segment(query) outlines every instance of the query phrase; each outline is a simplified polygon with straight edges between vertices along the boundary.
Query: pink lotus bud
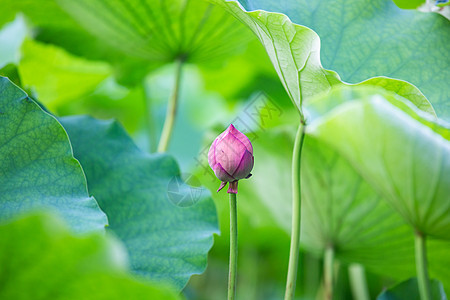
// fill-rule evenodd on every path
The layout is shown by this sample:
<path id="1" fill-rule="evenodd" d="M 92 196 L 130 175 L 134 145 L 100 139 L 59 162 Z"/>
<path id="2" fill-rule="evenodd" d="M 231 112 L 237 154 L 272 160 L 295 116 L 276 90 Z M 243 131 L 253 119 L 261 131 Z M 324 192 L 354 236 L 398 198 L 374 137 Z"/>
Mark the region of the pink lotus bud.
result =
<path id="1" fill-rule="evenodd" d="M 224 188 L 229 181 L 230 183 L 227 193 L 237 193 L 237 188 L 238 180 L 245 178 L 249 178 L 251 175 L 250 173 L 253 168 L 254 163 L 253 148 L 249 139 L 231 124 L 228 128 L 215 139 L 210 148 L 208 155 L 208 161 L 217 178 L 222 181 L 222 182 L 217 192 Z"/>

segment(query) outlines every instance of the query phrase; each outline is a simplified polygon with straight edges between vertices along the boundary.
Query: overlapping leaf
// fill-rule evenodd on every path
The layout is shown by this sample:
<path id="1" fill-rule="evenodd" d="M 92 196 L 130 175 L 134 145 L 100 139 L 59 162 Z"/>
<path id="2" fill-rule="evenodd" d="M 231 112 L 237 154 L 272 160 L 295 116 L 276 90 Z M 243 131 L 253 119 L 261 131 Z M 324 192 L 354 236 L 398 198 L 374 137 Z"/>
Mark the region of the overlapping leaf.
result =
<path id="1" fill-rule="evenodd" d="M 116 240 L 103 234 L 94 234 L 84 237 L 74 237 L 66 227 L 65 223 L 55 216 L 50 214 L 35 214 L 22 217 L 9 222 L 0 224 L 0 262 L 2 266 L 0 273 L 0 299 L 73 299 L 137 299 L 171 300 L 180 299 L 177 295 L 166 287 L 151 285 L 145 282 L 138 281 L 126 273 L 127 267 L 127 258 L 123 248 Z"/>
<path id="2" fill-rule="evenodd" d="M 338 72 L 343 81 L 354 83 L 376 76 L 386 76 L 405 80 L 417 86 L 431 101 L 439 117 L 450 120 L 449 102 L 450 92 L 446 87 L 450 72 L 450 61 L 447 54 L 450 50 L 450 22 L 440 15 L 399 9 L 392 1 L 378 0 L 340 0 L 324 1 L 288 0 L 284 1 L 270 0 L 248 0 L 242 2 L 248 10 L 262 9 L 266 11 L 283 13 L 290 17 L 293 22 L 309 27 L 319 35 L 322 42 L 322 46 L 320 58 L 326 68 Z M 323 70 L 317 62 L 318 42 L 315 35 L 313 43 L 302 27 L 294 26 L 287 17 L 279 14 L 260 11 L 246 13 L 233 2 L 227 3 L 223 0 L 211 0 L 226 7 L 239 19 L 248 25 L 260 38 L 279 73 L 281 80 L 285 81 L 290 94 L 299 87 L 307 91 L 301 93 L 307 95 L 312 88 L 302 87 L 308 83 L 318 90 L 326 89 L 327 85 L 323 83 Z M 309 55 L 312 62 L 303 69 L 303 63 Z M 314 70 L 314 81 L 310 82 Z"/>
<path id="3" fill-rule="evenodd" d="M 302 158 L 302 227 L 301 239 L 302 243 L 308 250 L 321 254 L 329 247 L 333 248 L 336 256 L 342 263 L 361 263 L 370 271 L 394 278 L 401 279 L 414 274 L 414 268 L 410 268 L 414 263 L 414 243 L 411 229 L 407 226 L 405 222 L 373 188 L 358 174 L 345 158 L 326 144 L 313 136 L 306 135 Z"/>
<path id="4" fill-rule="evenodd" d="M 413 230 L 409 227 L 397 212 L 358 174 L 345 157 L 338 153 L 325 143 L 308 134 L 305 140 L 302 161 L 302 232 L 301 236 L 302 244 L 309 250 L 322 255 L 325 247 L 333 247 L 337 258 L 344 263 L 360 263 L 368 270 L 386 277 L 402 280 L 415 275 Z M 444 265 L 450 264 L 449 243 L 445 241 L 435 240 L 428 240 L 428 255 L 431 277 L 441 279 L 448 290 L 450 288 L 449 271 Z"/>
<path id="5" fill-rule="evenodd" d="M 334 100 L 345 98 L 359 101 L 348 101 L 331 109 L 327 114 L 314 120 L 309 128 L 309 133 L 330 145 L 346 158 L 365 180 L 387 199 L 415 230 L 439 238 L 450 239 L 450 203 L 447 198 L 450 193 L 450 132 L 448 125 L 436 123 L 406 102 L 392 99 L 381 90 L 375 91 L 371 89 L 335 90 L 329 95 L 312 103 L 311 107 L 322 105 L 326 98 Z"/>
<path id="6" fill-rule="evenodd" d="M 213 244 L 213 233 L 218 233 L 215 207 L 209 195 L 204 189 L 193 187 L 180 183 L 180 174 L 177 164 L 169 155 L 150 155 L 140 151 L 117 123 L 106 121 L 100 121 L 86 117 L 69 117 L 62 119 L 62 123 L 68 132 L 73 146 L 75 155 L 80 161 L 86 173 L 90 191 L 97 199 L 101 207 L 108 216 L 110 224 L 109 228 L 123 241 L 130 255 L 132 270 L 137 274 L 156 280 L 168 282 L 180 289 L 184 286 L 191 275 L 203 272 L 206 266 L 207 253 Z M 180 201 L 184 205 L 178 206 Z"/>
<path id="7" fill-rule="evenodd" d="M 309 123 L 302 162 L 303 215 L 302 240 L 308 248 L 320 252 L 327 246 L 335 247 L 337 256 L 344 262 L 357 262 L 363 264 L 371 271 L 399 279 L 414 275 L 413 229 L 421 231 L 437 238 L 448 238 L 449 223 L 448 184 L 450 170 L 445 158 L 449 149 L 449 130 L 428 114 L 420 111 L 409 102 L 396 95 L 377 88 L 361 86 L 335 89 L 328 94 L 312 100 L 306 107 Z M 428 242 L 431 275 L 442 280 L 448 289 L 448 270 L 441 267 L 450 260 L 448 242 L 433 239 Z M 406 221 L 412 226 L 404 226 Z M 391 207 L 395 208 L 399 213 L 393 211 Z M 400 214 L 404 221 L 399 219 Z"/>
<path id="8" fill-rule="evenodd" d="M 302 161 L 302 242 L 310 249 L 321 253 L 326 247 L 333 247 L 338 256 L 346 257 L 346 252 L 351 252 L 352 256 L 345 258 L 351 262 L 357 257 L 356 252 L 372 258 L 372 264 L 377 265 L 381 263 L 391 264 L 398 261 L 400 257 L 407 256 L 411 257 L 413 245 L 411 231 L 398 214 L 389 207 L 388 203 L 379 196 L 373 189 L 350 165 L 342 156 L 311 136 L 307 136 Z M 355 259 L 353 262 L 362 262 Z M 368 258 L 365 262 L 367 266 Z"/>
<path id="9" fill-rule="evenodd" d="M 56 119 L 46 113 L 21 90 L 6 78 L 0 76 L 0 220 L 5 220 L 29 210 L 46 208 L 58 211 L 76 232 L 86 232 L 96 230 L 102 230 L 107 223 L 106 216 L 100 209 L 94 198 L 88 196 L 86 182 L 81 166 L 73 156 L 71 147 L 66 133 Z"/>

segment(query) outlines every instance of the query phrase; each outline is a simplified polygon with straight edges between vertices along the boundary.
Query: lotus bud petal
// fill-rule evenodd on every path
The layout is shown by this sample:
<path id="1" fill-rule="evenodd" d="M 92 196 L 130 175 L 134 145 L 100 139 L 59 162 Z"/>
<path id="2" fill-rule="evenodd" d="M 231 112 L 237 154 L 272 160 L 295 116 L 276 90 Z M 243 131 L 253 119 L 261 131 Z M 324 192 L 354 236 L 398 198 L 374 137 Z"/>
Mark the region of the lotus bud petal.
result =
<path id="1" fill-rule="evenodd" d="M 208 155 L 208 161 L 217 178 L 222 181 L 218 191 L 225 187 L 228 182 L 231 182 L 227 193 L 237 193 L 238 180 L 250 177 L 254 163 L 253 148 L 249 139 L 231 124 L 228 128 L 215 139 L 210 148 Z"/>

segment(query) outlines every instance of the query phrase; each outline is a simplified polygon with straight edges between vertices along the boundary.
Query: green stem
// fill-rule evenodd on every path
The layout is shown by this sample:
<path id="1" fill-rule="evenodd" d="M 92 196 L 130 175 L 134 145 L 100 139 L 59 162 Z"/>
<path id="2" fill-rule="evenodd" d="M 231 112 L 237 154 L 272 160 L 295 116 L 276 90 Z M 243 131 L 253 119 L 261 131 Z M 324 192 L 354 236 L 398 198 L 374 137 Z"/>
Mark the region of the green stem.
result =
<path id="1" fill-rule="evenodd" d="M 431 300 L 431 292 L 427 266 L 426 240 L 426 236 L 419 232 L 415 232 L 415 246 L 416 268 L 418 280 L 418 283 L 421 300 Z"/>
<path id="2" fill-rule="evenodd" d="M 350 283 L 353 296 L 354 299 L 363 300 L 370 300 L 370 296 L 368 290 L 367 282 L 365 274 L 365 271 L 363 266 L 355 263 L 356 264 L 351 264 L 348 268 Z"/>
<path id="3" fill-rule="evenodd" d="M 144 104 L 146 112 L 146 122 L 147 132 L 149 140 L 148 145 L 149 143 L 149 147 L 148 150 L 152 153 L 156 151 L 156 130 L 155 126 L 151 100 L 148 94 L 146 80 L 145 82 L 145 78 L 142 83 L 143 89 Z"/>
<path id="4" fill-rule="evenodd" d="M 171 97 L 170 97 L 168 105 L 164 124 L 157 150 L 159 152 L 167 152 L 168 146 L 172 133 L 174 125 L 177 108 L 181 78 L 183 59 L 178 59 L 176 62 L 176 67 L 175 82 Z"/>
<path id="5" fill-rule="evenodd" d="M 237 242 L 237 207 L 236 194 L 229 193 L 230 207 L 230 244 L 229 265 L 229 269 L 228 292 L 228 300 L 235 300 L 236 290 L 237 265 L 237 257 L 238 253 Z"/>
<path id="6" fill-rule="evenodd" d="M 300 178 L 301 156 L 301 152 L 303 144 L 305 132 L 305 125 L 303 121 L 301 121 L 295 140 L 294 145 L 292 164 L 292 197 L 293 195 L 292 204 L 292 219 L 291 240 L 289 261 L 285 296 L 284 300 L 291 300 L 294 298 L 299 256 L 300 228 L 301 230 L 301 187 Z"/>
<path id="7" fill-rule="evenodd" d="M 333 298 L 333 286 L 334 280 L 333 282 L 334 268 L 334 250 L 333 246 L 329 245 L 325 250 L 324 257 L 324 283 L 325 295 L 325 299 L 330 300 Z"/>

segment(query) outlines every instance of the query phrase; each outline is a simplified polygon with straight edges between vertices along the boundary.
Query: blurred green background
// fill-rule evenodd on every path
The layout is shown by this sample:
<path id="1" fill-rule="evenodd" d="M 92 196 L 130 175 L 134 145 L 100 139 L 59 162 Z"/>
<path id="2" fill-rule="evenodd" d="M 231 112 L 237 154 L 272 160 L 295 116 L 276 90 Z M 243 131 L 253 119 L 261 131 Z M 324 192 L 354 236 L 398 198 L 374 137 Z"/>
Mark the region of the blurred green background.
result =
<path id="1" fill-rule="evenodd" d="M 248 28 L 222 9 L 201 1 L 188 1 L 189 5 L 183 7 L 181 0 L 166 2 L 170 16 L 185 15 L 185 25 L 178 24 L 176 17 L 165 19 L 163 15 L 156 15 L 148 24 L 150 28 L 139 27 L 139 12 L 133 16 L 126 15 L 114 25 L 119 30 L 113 31 L 94 17 L 102 9 L 99 1 L 87 2 L 39 0 L 0 0 L 0 75 L 8 77 L 57 117 L 85 114 L 101 119 L 117 119 L 143 152 L 155 152 L 164 122 L 168 100 L 173 90 L 176 66 L 174 60 L 181 53 L 187 55 L 182 70 L 179 103 L 173 135 L 168 150 L 177 160 L 185 177 L 192 175 L 212 192 L 219 219 L 220 235 L 214 235 L 214 244 L 208 256 L 208 265 L 204 274 L 192 276 L 182 293 L 188 299 L 211 300 L 226 298 L 226 283 L 228 274 L 229 228 L 228 198 L 226 193 L 216 193 L 219 183 L 207 164 L 206 153 L 215 137 L 231 123 L 248 135 L 254 146 L 255 165 L 252 179 L 240 181 L 238 202 L 239 248 L 237 299 L 280 299 L 284 292 L 289 251 L 291 214 L 291 179 L 290 172 L 293 141 L 298 122 L 298 112 L 292 104 L 264 48 L 256 37 Z M 323 270 L 322 253 L 302 246 L 296 293 L 298 299 L 321 299 L 323 294 L 322 274 Z M 377 267 L 365 271 L 370 298 L 374 299 L 382 290 L 410 277 L 413 266 L 394 272 L 376 272 Z M 352 299 L 352 293 L 349 281 L 349 257 L 344 257 L 338 263 L 335 299 Z M 424 84 L 424 88 L 443 111 L 442 116 L 448 116 L 448 86 L 440 86 L 441 92 L 435 97 L 433 88 Z M 360 73 L 351 79 L 350 70 L 343 70 L 341 76 L 346 75 L 350 82 L 375 75 L 398 76 L 381 71 L 376 74 Z M 326 67 L 338 71 L 340 62 L 333 62 L 329 56 L 324 59 Z M 126 35 L 135 28 L 144 28 L 149 40 L 145 40 L 146 35 Z M 448 71 L 434 78 L 440 83 L 445 81 Z M 110 3 L 120 14 L 122 1 Z M 448 53 L 443 54 L 441 64 L 449 66 Z M 162 2 L 155 1 L 153 10 L 157 12 Z M 420 86 L 425 81 L 421 77 L 416 84 Z M 448 21 L 440 16 L 445 25 L 448 30 Z M 130 26 L 126 25 L 130 19 L 135 21 Z M 163 22 L 168 22 L 163 29 L 159 28 Z M 322 39 L 320 25 L 317 31 Z M 258 0 L 252 4 L 257 8 Z M 249 9 L 251 4 L 243 2 Z"/>

